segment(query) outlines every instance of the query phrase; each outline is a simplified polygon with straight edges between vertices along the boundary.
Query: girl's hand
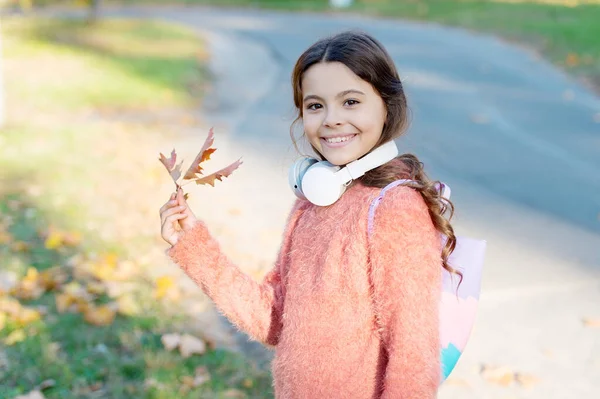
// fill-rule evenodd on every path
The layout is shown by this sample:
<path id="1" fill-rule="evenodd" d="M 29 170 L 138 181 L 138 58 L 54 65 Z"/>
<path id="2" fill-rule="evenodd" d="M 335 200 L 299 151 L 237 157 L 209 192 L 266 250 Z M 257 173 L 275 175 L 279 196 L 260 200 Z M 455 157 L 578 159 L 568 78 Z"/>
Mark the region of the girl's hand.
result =
<path id="1" fill-rule="evenodd" d="M 168 202 L 163 205 L 160 209 L 161 225 L 161 235 L 164 240 L 172 246 L 176 244 L 179 238 L 186 232 L 192 229 L 198 220 L 189 207 L 183 196 L 183 190 L 179 189 L 177 193 L 172 194 Z"/>

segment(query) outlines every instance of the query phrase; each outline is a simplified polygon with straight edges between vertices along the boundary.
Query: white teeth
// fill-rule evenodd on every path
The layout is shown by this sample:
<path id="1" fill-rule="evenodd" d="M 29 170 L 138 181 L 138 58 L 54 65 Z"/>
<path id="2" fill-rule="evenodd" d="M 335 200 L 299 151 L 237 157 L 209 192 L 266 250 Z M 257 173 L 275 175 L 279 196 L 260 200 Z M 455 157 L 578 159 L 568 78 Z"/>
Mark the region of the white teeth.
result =
<path id="1" fill-rule="evenodd" d="M 350 140 L 353 136 L 345 136 L 347 137 L 342 137 L 330 138 L 324 139 L 329 143 L 338 143 Z"/>

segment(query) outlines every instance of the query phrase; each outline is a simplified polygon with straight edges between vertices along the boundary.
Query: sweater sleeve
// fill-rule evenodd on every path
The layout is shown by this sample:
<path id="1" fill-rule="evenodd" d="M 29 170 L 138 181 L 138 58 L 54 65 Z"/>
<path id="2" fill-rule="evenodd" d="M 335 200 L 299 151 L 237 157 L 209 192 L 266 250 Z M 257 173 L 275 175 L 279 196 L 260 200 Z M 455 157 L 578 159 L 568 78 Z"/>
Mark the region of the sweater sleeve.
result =
<path id="1" fill-rule="evenodd" d="M 411 188 L 399 186 L 388 191 L 378 207 L 374 219 L 374 227 L 370 241 L 371 271 L 375 308 L 382 341 L 387 353 L 387 364 L 383 381 L 382 399 L 436 399 L 441 376 L 439 326 L 439 303 L 441 292 L 441 241 L 429 215 L 427 207 L 420 194 Z"/>
<path id="2" fill-rule="evenodd" d="M 250 336 L 250 338 L 269 346 L 277 345 L 281 327 L 281 319 L 285 293 L 284 280 L 290 241 L 290 236 L 300 212 L 301 201 L 296 200 L 287 221 L 282 242 L 274 267 L 266 274 L 261 283 L 257 282 L 234 265 L 221 250 L 219 244 L 210 234 L 204 222 L 200 221 L 173 246 L 166 251 L 167 255 L 192 279 L 215 304 L 218 310 L 230 320 L 237 328 Z"/>

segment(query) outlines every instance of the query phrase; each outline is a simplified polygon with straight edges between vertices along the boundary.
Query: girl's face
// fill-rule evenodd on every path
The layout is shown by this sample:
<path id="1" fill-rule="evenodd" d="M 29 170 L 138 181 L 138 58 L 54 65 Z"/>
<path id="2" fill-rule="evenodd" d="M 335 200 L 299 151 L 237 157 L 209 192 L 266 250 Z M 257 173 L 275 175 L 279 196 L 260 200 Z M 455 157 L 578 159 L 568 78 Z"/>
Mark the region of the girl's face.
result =
<path id="1" fill-rule="evenodd" d="M 338 62 L 328 62 L 313 65 L 304 73 L 302 81 L 303 103 L 303 114 L 302 119 L 305 133 L 308 140 L 326 160 L 335 165 L 344 165 L 353 161 L 368 153 L 380 139 L 387 114 L 385 103 L 372 86 L 367 82 L 361 79 L 342 63 Z"/>

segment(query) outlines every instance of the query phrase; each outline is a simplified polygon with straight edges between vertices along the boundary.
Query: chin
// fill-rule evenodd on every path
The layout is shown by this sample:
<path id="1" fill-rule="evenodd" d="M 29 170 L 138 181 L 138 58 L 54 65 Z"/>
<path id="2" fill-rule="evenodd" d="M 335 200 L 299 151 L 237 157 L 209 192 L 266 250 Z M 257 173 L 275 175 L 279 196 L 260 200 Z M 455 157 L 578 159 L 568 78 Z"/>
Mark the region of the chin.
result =
<path id="1" fill-rule="evenodd" d="M 339 166 L 343 166 L 357 159 L 357 157 L 353 157 L 350 153 L 350 155 L 338 154 L 330 154 L 328 155 L 324 155 L 324 158 L 329 162 L 334 165 Z"/>

